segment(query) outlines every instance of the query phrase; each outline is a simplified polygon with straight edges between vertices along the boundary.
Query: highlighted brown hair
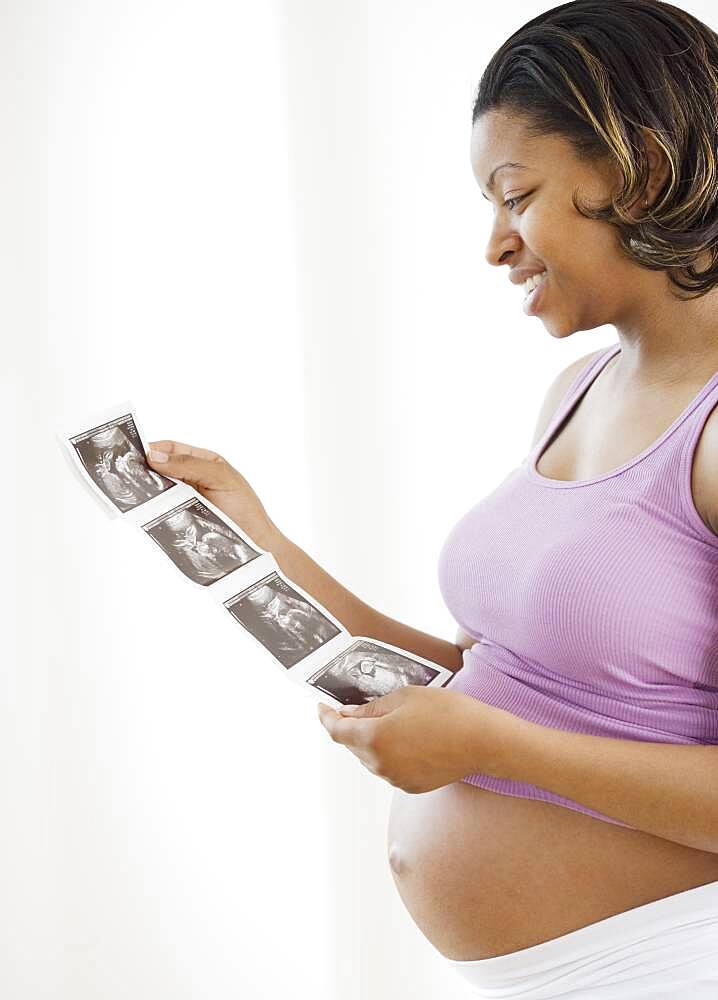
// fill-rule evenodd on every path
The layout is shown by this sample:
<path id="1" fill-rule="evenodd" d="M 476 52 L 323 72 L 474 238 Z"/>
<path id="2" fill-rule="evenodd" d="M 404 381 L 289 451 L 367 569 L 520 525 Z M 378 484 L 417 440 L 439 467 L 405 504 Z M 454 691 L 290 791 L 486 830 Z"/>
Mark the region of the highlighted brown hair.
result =
<path id="1" fill-rule="evenodd" d="M 575 208 L 582 216 L 615 225 L 623 252 L 639 266 L 666 271 L 672 284 L 696 299 L 718 286 L 718 35 L 694 16 L 661 0 L 614 0 L 610 3 L 576 0 L 546 11 L 517 29 L 495 52 L 483 73 L 474 98 L 472 124 L 487 111 L 499 111 L 522 117 L 529 138 L 553 133 L 568 140 L 579 157 L 592 162 L 614 162 L 623 174 L 623 187 L 607 205 L 591 208 L 572 199 Z M 628 207 L 640 197 L 650 175 L 641 126 L 649 130 L 668 158 L 671 174 L 650 210 L 640 219 L 632 218 Z M 711 263 L 700 272 L 695 265 L 707 252 Z"/>

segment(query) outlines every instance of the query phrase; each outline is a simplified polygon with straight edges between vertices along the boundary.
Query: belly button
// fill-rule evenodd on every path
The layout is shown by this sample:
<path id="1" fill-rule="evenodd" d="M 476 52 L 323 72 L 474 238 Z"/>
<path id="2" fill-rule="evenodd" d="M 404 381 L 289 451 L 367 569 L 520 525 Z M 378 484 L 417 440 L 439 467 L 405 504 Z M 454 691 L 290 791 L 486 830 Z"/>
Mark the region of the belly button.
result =
<path id="1" fill-rule="evenodd" d="M 390 866 L 397 875 L 402 874 L 404 867 L 403 861 L 399 845 L 396 841 L 393 841 L 390 846 L 388 855 Z"/>

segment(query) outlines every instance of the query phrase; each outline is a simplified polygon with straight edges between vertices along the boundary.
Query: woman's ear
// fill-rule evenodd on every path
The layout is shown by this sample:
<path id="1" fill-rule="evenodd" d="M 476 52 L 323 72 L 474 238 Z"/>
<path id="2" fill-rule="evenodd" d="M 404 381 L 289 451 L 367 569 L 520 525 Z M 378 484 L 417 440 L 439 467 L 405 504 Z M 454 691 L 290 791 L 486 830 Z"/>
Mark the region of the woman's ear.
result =
<path id="1" fill-rule="evenodd" d="M 639 218 L 643 216 L 654 204 L 668 181 L 671 173 L 669 160 L 665 151 L 656 139 L 652 130 L 642 126 L 641 130 L 644 140 L 649 166 L 649 178 L 644 190 L 631 208 L 636 208 Z"/>

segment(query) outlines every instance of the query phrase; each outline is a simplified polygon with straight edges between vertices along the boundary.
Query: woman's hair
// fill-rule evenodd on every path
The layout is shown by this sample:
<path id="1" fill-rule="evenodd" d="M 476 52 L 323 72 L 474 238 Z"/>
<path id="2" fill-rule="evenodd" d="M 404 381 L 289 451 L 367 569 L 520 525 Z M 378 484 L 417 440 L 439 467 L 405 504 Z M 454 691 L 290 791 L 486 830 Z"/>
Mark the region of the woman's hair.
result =
<path id="1" fill-rule="evenodd" d="M 553 134 L 569 140 L 577 156 L 592 163 L 616 163 L 623 174 L 623 187 L 608 205 L 591 209 L 572 198 L 575 209 L 584 217 L 607 222 L 617 228 L 621 247 L 630 260 L 652 270 L 666 270 L 672 284 L 698 298 L 718 286 L 718 35 L 694 16 L 661 0 L 575 0 L 542 13 L 519 28 L 495 52 L 482 75 L 473 106 L 472 126 L 485 112 L 494 111 L 520 116 L 525 122 L 529 138 Z M 632 218 L 627 207 L 640 196 L 648 179 L 649 168 L 641 126 L 649 130 L 669 160 L 671 175 L 651 209 L 639 220 Z M 695 263 L 708 250 L 711 263 L 705 271 L 696 271 Z"/>

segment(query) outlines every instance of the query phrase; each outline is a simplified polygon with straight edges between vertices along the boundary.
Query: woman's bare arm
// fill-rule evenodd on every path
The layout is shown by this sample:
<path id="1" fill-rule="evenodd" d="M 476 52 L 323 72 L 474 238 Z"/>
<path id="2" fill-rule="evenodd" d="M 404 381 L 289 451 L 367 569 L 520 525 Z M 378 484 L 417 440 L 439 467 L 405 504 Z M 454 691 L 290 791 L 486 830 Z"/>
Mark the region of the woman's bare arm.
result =
<path id="1" fill-rule="evenodd" d="M 455 644 L 398 622 L 372 608 L 343 586 L 277 528 L 256 493 L 241 473 L 217 453 L 169 439 L 151 442 L 147 460 L 152 467 L 189 484 L 231 518 L 264 550 L 270 552 L 287 578 L 313 597 L 335 617 L 351 635 L 377 639 L 441 665 L 454 672 L 462 665 L 461 652 Z"/>
<path id="2" fill-rule="evenodd" d="M 283 573 L 332 613 L 353 636 L 364 636 L 388 643 L 437 663 L 455 673 L 462 665 L 462 651 L 453 643 L 413 628 L 385 615 L 368 605 L 338 582 L 297 545 L 278 532 L 269 549 Z"/>

